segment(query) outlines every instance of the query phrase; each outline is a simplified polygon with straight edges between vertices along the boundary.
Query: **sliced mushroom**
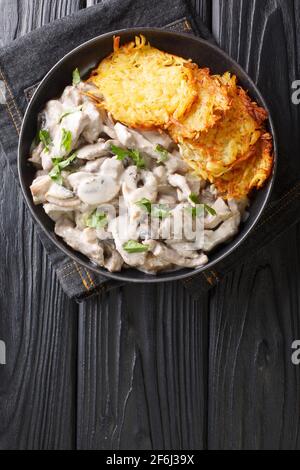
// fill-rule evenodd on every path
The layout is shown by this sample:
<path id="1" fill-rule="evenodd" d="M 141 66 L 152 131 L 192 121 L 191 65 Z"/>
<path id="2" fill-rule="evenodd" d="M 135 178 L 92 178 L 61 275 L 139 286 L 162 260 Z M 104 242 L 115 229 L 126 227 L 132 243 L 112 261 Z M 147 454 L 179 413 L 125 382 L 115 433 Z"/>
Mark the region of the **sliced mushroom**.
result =
<path id="1" fill-rule="evenodd" d="M 71 219 L 72 221 L 74 214 L 74 213 L 71 208 L 62 207 L 52 204 L 48 203 L 43 205 L 43 207 L 47 215 L 55 222 L 57 222 L 61 217 L 65 216 Z"/>
<path id="2" fill-rule="evenodd" d="M 64 208 L 68 208 L 71 210 L 79 209 L 81 205 L 81 201 L 77 198 L 75 197 L 68 199 L 59 199 L 55 197 L 49 196 L 47 198 L 48 203 Z"/>
<path id="3" fill-rule="evenodd" d="M 81 201 L 92 206 L 101 204 L 112 201 L 119 193 L 121 186 L 121 177 L 123 170 L 123 166 L 121 162 L 114 158 L 109 158 L 103 162 L 100 169 L 100 173 L 96 174 L 86 173 L 88 172 L 77 172 L 70 175 L 68 179 L 73 188 L 77 193 Z"/>
<path id="4" fill-rule="evenodd" d="M 111 179 L 111 177 L 102 175 L 94 175 L 96 176 L 91 176 L 87 179 L 85 179 L 79 184 L 77 192 L 80 200 L 87 204 L 91 205 L 95 205 L 102 204 L 108 202 L 112 200 L 116 197 L 120 190 L 120 183 Z"/>
<path id="5" fill-rule="evenodd" d="M 52 183 L 46 195 L 47 200 L 50 197 L 55 198 L 61 200 L 70 199 L 74 198 L 74 193 L 68 189 L 56 183 L 52 182 Z"/>
<path id="6" fill-rule="evenodd" d="M 52 184 L 52 182 L 51 178 L 47 175 L 45 176 L 40 176 L 35 179 L 32 184 L 30 188 L 32 196 L 33 196 L 33 200 L 36 205 L 45 203 L 47 201 L 46 196 L 46 195 L 50 188 Z"/>

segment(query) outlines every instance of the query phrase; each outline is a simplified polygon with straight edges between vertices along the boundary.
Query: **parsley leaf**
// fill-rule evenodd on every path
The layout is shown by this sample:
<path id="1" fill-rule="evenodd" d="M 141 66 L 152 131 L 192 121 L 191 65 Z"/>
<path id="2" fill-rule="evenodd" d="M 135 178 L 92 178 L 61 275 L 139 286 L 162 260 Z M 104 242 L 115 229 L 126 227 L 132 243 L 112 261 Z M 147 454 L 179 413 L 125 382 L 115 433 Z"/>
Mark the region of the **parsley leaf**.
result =
<path id="1" fill-rule="evenodd" d="M 74 86 L 78 85 L 81 81 L 81 78 L 80 73 L 78 68 L 76 68 L 73 72 L 73 86 Z"/>
<path id="2" fill-rule="evenodd" d="M 170 209 L 164 204 L 160 204 L 152 205 L 151 201 L 146 198 L 141 199 L 141 200 L 136 202 L 136 206 L 137 205 L 148 212 L 148 214 L 151 214 L 153 218 L 158 218 L 162 220 L 170 215 Z"/>
<path id="3" fill-rule="evenodd" d="M 45 130 L 47 129 L 43 129 L 39 131 L 39 139 L 43 144 L 45 148 L 46 151 L 49 152 L 49 147 L 51 144 L 51 140 L 49 131 Z"/>
<path id="4" fill-rule="evenodd" d="M 58 184 L 61 185 L 63 184 L 63 180 L 61 175 L 61 171 L 58 165 L 55 165 L 49 174 L 49 176 L 52 180 L 53 181 Z"/>
<path id="5" fill-rule="evenodd" d="M 207 212 L 211 215 L 213 216 L 217 215 L 217 212 L 210 206 L 206 204 L 204 204 L 204 208 L 206 211 Z"/>
<path id="6" fill-rule="evenodd" d="M 72 148 L 72 135 L 71 131 L 69 131 L 63 128 L 62 131 L 62 136 L 61 147 L 63 147 L 67 153 L 71 153 L 70 152 Z"/>
<path id="7" fill-rule="evenodd" d="M 146 245 L 144 245 L 133 240 L 129 240 L 129 241 L 123 244 L 123 248 L 126 252 L 131 254 L 134 253 L 144 253 L 148 251 L 149 249 L 150 248 Z"/>
<path id="8" fill-rule="evenodd" d="M 114 145 L 111 145 L 111 151 L 118 157 L 117 159 L 121 161 L 122 161 L 126 158 L 129 157 L 129 150 L 118 147 Z"/>
<path id="9" fill-rule="evenodd" d="M 116 155 L 118 160 L 122 161 L 127 158 L 131 158 L 136 166 L 141 169 L 145 168 L 145 162 L 140 153 L 138 150 L 133 150 L 125 149 L 118 147 L 114 145 L 111 145 L 111 151 Z"/>
<path id="10" fill-rule="evenodd" d="M 131 150 L 129 155 L 132 159 L 135 165 L 140 169 L 144 169 L 145 167 L 145 162 L 140 153 L 138 150 Z"/>
<path id="11" fill-rule="evenodd" d="M 77 155 L 76 153 L 72 154 L 68 159 L 64 160 L 60 157 L 54 158 L 52 160 L 54 166 L 49 175 L 52 180 L 58 184 L 61 185 L 63 184 L 63 178 L 62 180 L 61 170 L 65 169 L 66 168 L 76 159 Z"/>
<path id="12" fill-rule="evenodd" d="M 136 202 L 136 205 L 145 210 L 150 214 L 151 212 L 151 204 L 152 204 L 150 200 L 146 198 L 144 198 L 139 201 Z"/>
<path id="13" fill-rule="evenodd" d="M 80 106 L 71 110 L 67 111 L 61 115 L 59 122 L 59 124 L 61 123 L 64 118 L 70 115 L 79 111 L 82 111 L 82 106 Z"/>
<path id="14" fill-rule="evenodd" d="M 159 205 L 154 205 L 152 208 L 152 217 L 157 218 L 161 219 L 160 220 L 164 219 L 170 215 L 170 211 L 168 207 L 166 205 L 162 204 L 157 204 Z"/>
<path id="15" fill-rule="evenodd" d="M 165 162 L 169 157 L 169 152 L 161 145 L 157 145 L 155 149 L 156 152 L 160 154 L 160 160 L 159 158 L 158 163 Z"/>
<path id="16" fill-rule="evenodd" d="M 107 225 L 108 221 L 107 216 L 106 214 L 102 212 L 98 212 L 96 209 L 87 219 L 86 221 L 86 225 L 91 228 L 99 229 L 103 228 Z"/>
<path id="17" fill-rule="evenodd" d="M 217 213 L 213 208 L 206 204 L 198 204 L 194 207 L 188 207 L 187 210 L 192 216 L 194 218 L 195 218 L 203 214 L 204 212 L 205 211 L 211 215 L 215 216 Z"/>
<path id="18" fill-rule="evenodd" d="M 190 207 L 186 208 L 187 212 L 189 212 L 192 216 L 194 218 L 198 217 L 203 214 L 204 210 L 204 209 L 203 205 L 198 205 L 195 207 Z"/>
<path id="19" fill-rule="evenodd" d="M 200 202 L 199 203 L 199 198 L 197 194 L 193 193 L 191 193 L 189 197 L 190 201 L 194 204 L 199 204 Z"/>
<path id="20" fill-rule="evenodd" d="M 58 163 L 59 168 L 62 170 L 68 167 L 77 157 L 77 153 L 72 154 L 69 158 Z"/>

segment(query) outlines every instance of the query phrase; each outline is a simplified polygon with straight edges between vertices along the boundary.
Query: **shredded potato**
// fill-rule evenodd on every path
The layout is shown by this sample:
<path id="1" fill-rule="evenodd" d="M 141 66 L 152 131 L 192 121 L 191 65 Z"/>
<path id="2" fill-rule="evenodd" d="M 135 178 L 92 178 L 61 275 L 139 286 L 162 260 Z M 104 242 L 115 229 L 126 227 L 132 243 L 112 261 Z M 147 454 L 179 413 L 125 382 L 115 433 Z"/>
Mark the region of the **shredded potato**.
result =
<path id="1" fill-rule="evenodd" d="M 197 84 L 197 99 L 188 113 L 179 120 L 169 127 L 169 131 L 175 141 L 180 142 L 185 138 L 194 139 L 199 138 L 201 132 L 206 131 L 217 123 L 223 116 L 226 111 L 230 108 L 231 100 L 229 91 L 231 83 L 235 84 L 235 77 L 231 77 L 228 73 L 221 77 L 216 75 L 214 76 L 210 75 L 209 69 L 200 69 L 195 65 L 194 72 Z"/>
<path id="2" fill-rule="evenodd" d="M 150 128 L 167 126 L 172 119 L 179 119 L 190 109 L 197 97 L 197 88 L 192 69 L 187 66 L 189 62 L 182 58 L 160 51 L 146 43 L 145 37 L 136 37 L 135 41 L 119 48 L 119 38 L 114 38 L 114 53 L 102 61 L 99 66 L 92 74 L 90 81 L 96 85 L 104 96 L 105 107 L 115 119 L 131 127 Z"/>
<path id="3" fill-rule="evenodd" d="M 272 150 L 272 138 L 270 134 L 266 133 L 259 140 L 256 144 L 252 155 L 249 159 L 238 164 L 229 172 L 224 175 L 223 177 L 215 179 L 214 183 L 220 193 L 225 195 L 228 198 L 240 199 L 247 195 L 255 188 L 260 189 L 271 173 L 273 165 Z"/>
<path id="4" fill-rule="evenodd" d="M 95 98 L 99 106 L 105 108 L 115 120 L 133 128 L 167 130 L 174 141 L 178 144 L 182 157 L 196 175 L 214 184 L 225 197 L 245 198 L 253 188 L 261 188 L 269 176 L 273 166 L 272 147 L 272 137 L 266 133 L 264 123 L 267 118 L 267 112 L 251 100 L 245 90 L 238 86 L 236 77 L 228 72 L 222 75 L 212 75 L 208 68 L 200 68 L 189 60 L 161 51 L 148 44 L 144 36 L 139 36 L 132 42 L 120 47 L 120 38 L 115 36 L 113 44 L 114 52 L 101 62 L 88 81 L 97 86 Z M 89 96 L 94 96 L 92 91 Z"/>
<path id="5" fill-rule="evenodd" d="M 183 157 L 199 174 L 212 182 L 217 178 L 223 175 L 231 169 L 235 165 L 250 158 L 253 154 L 255 145 L 261 136 L 265 131 L 262 125 L 267 116 L 266 112 L 255 103 L 251 101 L 246 92 L 235 85 L 233 94 L 231 89 L 232 101 L 229 109 L 225 114 L 223 118 L 214 126 L 206 132 L 202 132 L 197 139 L 182 139 L 180 146 Z"/>

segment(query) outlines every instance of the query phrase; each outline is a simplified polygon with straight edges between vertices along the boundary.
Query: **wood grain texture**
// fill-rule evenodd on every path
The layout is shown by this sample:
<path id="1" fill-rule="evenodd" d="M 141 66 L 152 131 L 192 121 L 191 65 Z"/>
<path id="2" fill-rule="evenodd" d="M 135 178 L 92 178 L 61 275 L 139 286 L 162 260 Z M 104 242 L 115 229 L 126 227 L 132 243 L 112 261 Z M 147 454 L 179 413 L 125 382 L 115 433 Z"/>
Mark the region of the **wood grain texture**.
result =
<path id="1" fill-rule="evenodd" d="M 300 226 L 294 228 L 252 260 L 251 267 L 241 266 L 209 295 L 196 302 L 192 300 L 180 284 L 156 286 L 128 286 L 82 304 L 79 309 L 64 296 L 48 261 L 9 169 L 0 154 L 0 232 L 1 242 L 0 265 L 0 339 L 6 341 L 8 364 L 0 367 L 0 449 L 69 449 L 76 446 L 80 449 L 244 449 L 269 448 L 300 449 L 299 427 L 300 369 L 291 364 L 291 341 L 300 338 L 299 293 L 299 244 Z M 300 160 L 292 157 L 299 154 L 299 109 L 292 106 L 289 98 L 291 81 L 299 79 L 300 47 L 299 23 L 300 9 L 298 0 L 193 0 L 193 4 L 208 24 L 212 23 L 215 36 L 221 45 L 246 68 L 266 95 L 274 97 L 270 102 L 277 126 L 285 131 L 280 140 L 281 154 L 285 164 L 298 169 Z M 79 9 L 100 2 L 95 0 L 0 0 L 0 9 L 6 13 L 0 17 L 0 46 L 28 31 Z"/>
<path id="2" fill-rule="evenodd" d="M 207 311 L 208 297 L 204 295 L 200 302 L 193 302 L 180 283 L 157 286 L 127 286 L 110 294 L 105 298 L 94 299 L 80 306 L 79 324 L 78 435 L 77 445 L 79 449 L 202 449 L 206 447 L 207 433 L 207 338 L 208 330 Z M 193 5 L 210 20 L 210 2 L 196 0 Z M 96 0 L 87 0 L 87 7 L 101 2 Z"/>
<path id="3" fill-rule="evenodd" d="M 207 350 L 207 298 L 199 302 L 192 301 L 182 285 L 176 283 L 159 286 L 128 286 L 110 294 L 104 299 L 99 298 L 80 307 L 79 346 L 79 367 L 78 448 L 85 449 L 202 449 L 206 444 L 206 396 L 207 372 L 206 368 Z"/>
<path id="4" fill-rule="evenodd" d="M 0 158 L 0 235 L 1 239 L 0 262 L 0 338 L 6 342 L 7 352 L 7 364 L 0 367 L 0 449 L 71 449 L 75 446 L 76 376 L 77 314 L 78 310 L 77 305 L 69 301 L 63 293 L 38 238 L 30 216 L 25 208 L 20 191 L 1 153 Z M 6 13 L 0 16 L 0 41 L 1 45 L 57 17 L 67 14 L 78 7 L 78 1 L 60 1 L 44 2 L 28 0 L 16 1 L 0 0 L 0 10 Z"/>
<path id="5" fill-rule="evenodd" d="M 242 266 L 233 273 L 213 292 L 210 307 L 210 326 L 208 443 L 210 449 L 300 449 L 299 429 L 300 370 L 291 363 L 291 343 L 300 337 L 299 284 L 299 242 L 300 226 L 298 225 L 251 260 L 251 266 Z M 291 82 L 297 78 L 299 71 L 299 52 L 295 49 L 299 38 L 300 16 L 295 14 L 297 8 L 299 14 L 299 2 L 290 0 L 279 1 L 229 0 L 215 0 L 214 5 L 214 33 L 222 47 L 241 63 L 249 72 L 267 98 L 274 115 L 279 136 L 280 159 L 283 164 L 299 170 L 299 108 L 291 103 Z"/>

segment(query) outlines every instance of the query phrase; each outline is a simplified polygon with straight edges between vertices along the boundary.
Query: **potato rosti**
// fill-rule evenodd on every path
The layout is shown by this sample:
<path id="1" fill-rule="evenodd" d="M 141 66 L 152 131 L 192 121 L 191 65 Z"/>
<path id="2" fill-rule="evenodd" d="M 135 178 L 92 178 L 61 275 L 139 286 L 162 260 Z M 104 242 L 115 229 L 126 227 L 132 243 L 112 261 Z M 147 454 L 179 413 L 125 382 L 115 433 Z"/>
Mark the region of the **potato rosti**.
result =
<path id="1" fill-rule="evenodd" d="M 263 121 L 267 118 L 267 114 L 264 109 L 259 107 L 256 103 L 252 102 L 244 90 L 239 87 L 235 86 L 235 91 L 232 95 L 232 100 L 230 108 L 225 114 L 223 118 L 214 126 L 206 132 L 202 132 L 197 140 L 183 139 L 180 144 L 183 157 L 194 169 L 198 168 L 199 174 L 203 177 L 213 182 L 215 178 L 219 177 L 228 171 L 236 164 L 251 157 L 253 151 L 253 147 L 260 137 L 265 132 L 262 128 Z"/>
<path id="2" fill-rule="evenodd" d="M 133 128 L 167 130 L 172 138 L 179 146 L 182 157 L 194 172 L 203 179 L 215 183 L 219 191 L 227 197 L 243 198 L 254 188 L 261 187 L 270 174 L 273 165 L 271 136 L 265 132 L 264 122 L 267 118 L 267 112 L 251 100 L 245 90 L 238 86 L 236 77 L 227 72 L 222 75 L 211 75 L 209 68 L 200 68 L 189 60 L 158 50 L 147 43 L 145 37 L 140 36 L 130 43 L 120 47 L 120 37 L 114 38 L 114 52 L 100 63 L 89 79 L 98 89 L 95 98 L 97 102 L 101 93 L 101 105 L 110 113 L 114 120 Z"/>
<path id="3" fill-rule="evenodd" d="M 215 179 L 214 183 L 219 192 L 227 198 L 241 199 L 245 197 L 255 188 L 260 189 L 271 173 L 273 165 L 272 148 L 272 136 L 268 133 L 264 133 L 254 147 L 254 151 L 252 155 L 248 160 L 240 162 L 240 163 L 233 167 L 234 168 L 220 178 Z"/>
<path id="4" fill-rule="evenodd" d="M 231 102 L 230 91 L 230 86 L 235 85 L 236 80 L 227 73 L 222 76 L 214 75 L 210 75 L 209 69 L 200 69 L 194 65 L 194 75 L 197 83 L 198 93 L 197 98 L 190 111 L 179 120 L 170 126 L 169 131 L 175 141 L 181 141 L 185 138 L 191 139 L 195 139 L 199 138 L 200 133 L 207 130 L 215 125 L 218 121 L 230 107 Z"/>
<path id="5" fill-rule="evenodd" d="M 180 119 L 191 107 L 197 97 L 197 87 L 192 68 L 188 67 L 189 61 L 179 57 L 161 51 L 147 44 L 145 37 L 135 37 L 134 41 L 119 48 L 119 38 L 115 38 L 115 52 L 102 61 L 99 66 L 92 74 L 89 80 L 97 86 L 103 95 L 105 109 L 111 113 L 114 119 L 134 128 L 147 128 L 164 127 L 168 125 L 171 119 Z"/>

